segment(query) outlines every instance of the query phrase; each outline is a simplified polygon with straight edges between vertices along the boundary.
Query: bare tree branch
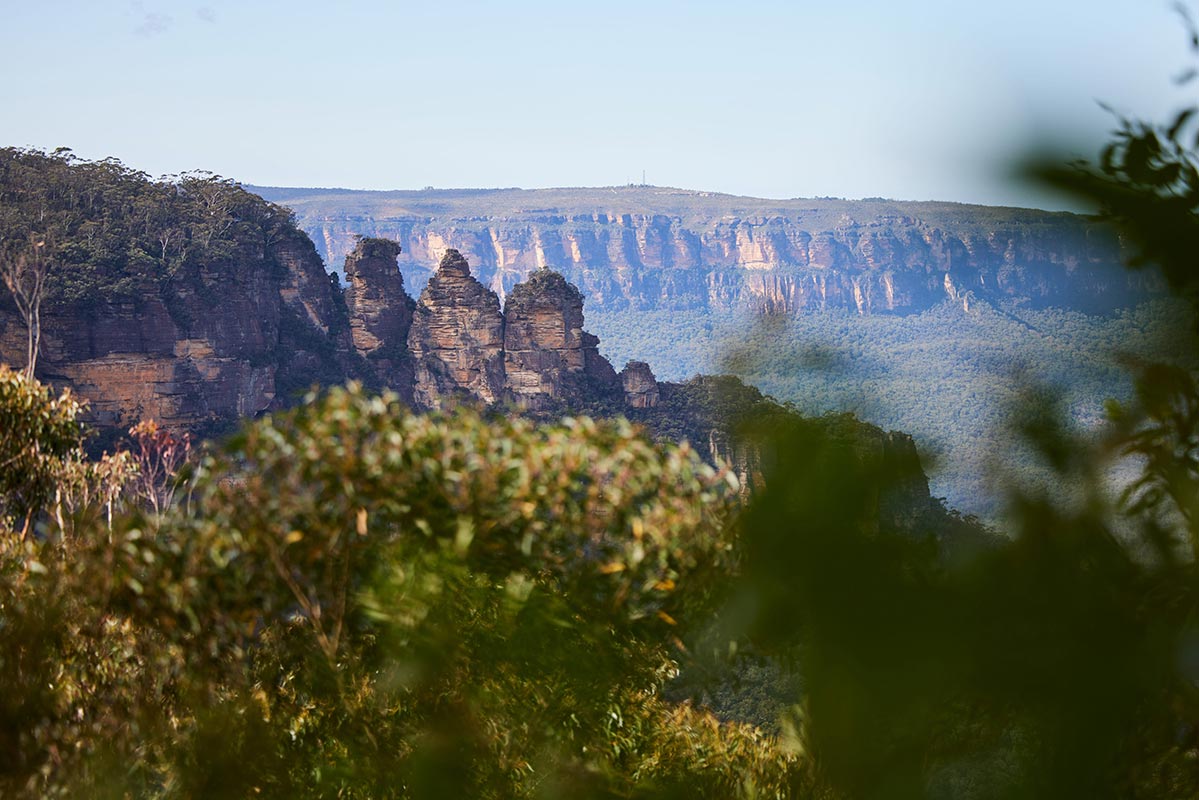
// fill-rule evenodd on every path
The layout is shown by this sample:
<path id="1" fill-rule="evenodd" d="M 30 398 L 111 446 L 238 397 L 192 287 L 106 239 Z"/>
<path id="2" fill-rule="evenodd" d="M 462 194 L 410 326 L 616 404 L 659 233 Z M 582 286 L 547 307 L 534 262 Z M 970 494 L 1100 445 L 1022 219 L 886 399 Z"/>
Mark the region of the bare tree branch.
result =
<path id="1" fill-rule="evenodd" d="M 0 256 L 0 277 L 11 294 L 28 332 L 27 355 L 25 374 L 31 379 L 34 375 L 41 339 L 40 309 L 45 293 L 46 282 L 52 265 L 54 245 L 50 237 L 31 233 L 27 240 L 16 246 L 7 248 Z"/>

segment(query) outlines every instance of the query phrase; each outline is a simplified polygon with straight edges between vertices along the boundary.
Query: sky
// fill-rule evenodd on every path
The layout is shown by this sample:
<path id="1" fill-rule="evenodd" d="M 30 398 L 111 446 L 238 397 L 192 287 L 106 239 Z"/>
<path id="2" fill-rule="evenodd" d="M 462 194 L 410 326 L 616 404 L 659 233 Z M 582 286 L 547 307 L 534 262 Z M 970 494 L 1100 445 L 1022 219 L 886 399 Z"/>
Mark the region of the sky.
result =
<path id="1" fill-rule="evenodd" d="M 1138 118 L 1158 119 L 1192 99 L 1170 80 L 1191 64 L 1184 26 L 1165 0 L 738 0 L 608 0 L 604 3 L 531 0 L 354 1 L 259 0 L 0 0 L 0 145 L 72 149 L 83 158 L 115 157 L 154 176 L 201 168 L 254 185 L 366 188 L 603 186 L 641 183 L 764 197 L 873 197 L 1064 208 L 1067 202 L 1010 178 L 1011 163 L 1032 146 L 1052 143 L 1070 155 L 1093 155 L 1116 123 L 1098 101 Z"/>

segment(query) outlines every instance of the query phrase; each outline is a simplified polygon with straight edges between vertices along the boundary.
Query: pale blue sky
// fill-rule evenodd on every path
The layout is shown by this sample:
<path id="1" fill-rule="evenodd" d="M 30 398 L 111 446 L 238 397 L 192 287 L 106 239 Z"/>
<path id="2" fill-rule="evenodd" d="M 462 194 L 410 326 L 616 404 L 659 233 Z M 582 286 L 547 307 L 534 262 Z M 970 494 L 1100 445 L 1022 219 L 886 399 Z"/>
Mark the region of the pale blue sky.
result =
<path id="1" fill-rule="evenodd" d="M 89 159 L 111 155 L 154 175 L 201 167 L 254 184 L 372 188 L 611 185 L 640 180 L 643 169 L 650 183 L 769 197 L 836 195 L 1053 205 L 1051 200 L 1005 180 L 1003 166 L 1028 143 L 1052 135 L 1087 153 L 1113 124 L 1096 99 L 1141 116 L 1161 115 L 1188 99 L 1169 82 L 1189 62 L 1184 31 L 1166 0 L 858 0 L 805 0 L 545 2 L 541 0 L 408 2 L 237 0 L 0 0 L 0 144 L 45 147 L 68 146 Z"/>

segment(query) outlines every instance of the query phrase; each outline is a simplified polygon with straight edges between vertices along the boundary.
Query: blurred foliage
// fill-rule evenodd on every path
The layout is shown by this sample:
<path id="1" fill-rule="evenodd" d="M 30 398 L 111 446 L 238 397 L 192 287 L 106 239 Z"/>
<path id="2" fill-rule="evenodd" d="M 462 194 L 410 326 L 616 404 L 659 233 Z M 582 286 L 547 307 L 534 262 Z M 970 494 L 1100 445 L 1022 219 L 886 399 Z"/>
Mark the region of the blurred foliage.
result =
<path id="1" fill-rule="evenodd" d="M 23 538 L 28 532 L 34 518 L 52 499 L 67 470 L 71 459 L 81 448 L 84 432 L 79 416 L 82 406 L 66 389 L 57 397 L 46 387 L 24 374 L 0 364 L 0 523 L 4 523 L 4 529 L 17 529 Z"/>
<path id="2" fill-rule="evenodd" d="M 186 495 L 157 515 L 149 505 L 69 539 L 4 540 L 1 728 L 10 745 L 0 775 L 4 796 L 276 796 L 301 797 L 592 796 L 781 797 L 814 792 L 813 777 L 795 749 L 748 725 L 720 723 L 709 714 L 661 698 L 689 629 L 709 618 L 735 561 L 729 516 L 736 507 L 736 480 L 684 447 L 661 448 L 644 440 L 628 423 L 569 419 L 553 425 L 487 420 L 472 412 L 416 417 L 388 396 L 372 398 L 353 386 L 313 398 L 292 412 L 250 424 L 221 454 L 204 458 Z"/>
<path id="3" fill-rule="evenodd" d="M 1028 484 L 1052 479 L 1052 474 L 1038 467 L 1035 454 L 1007 426 L 1013 408 L 1024 402 L 1021 381 L 1033 381 L 1059 394 L 1079 428 L 1097 429 L 1104 423 L 1106 399 L 1131 400 L 1135 391 L 1126 359 L 1163 359 L 1191 369 L 1197 366 L 1197 350 L 1178 346 L 1180 331 L 1194 325 L 1189 306 L 1175 298 L 1163 297 L 1103 316 L 1061 309 L 975 303 L 968 312 L 949 302 L 914 315 L 859 315 L 845 310 L 783 318 L 729 318 L 702 311 L 588 312 L 588 327 L 601 337 L 603 349 L 614 363 L 647 358 L 660 379 L 679 380 L 699 373 L 728 372 L 809 416 L 848 411 L 877 425 L 910 433 L 923 449 L 934 493 L 945 497 L 952 507 L 997 521 L 1003 498 L 993 477 L 996 470 L 1021 473 Z"/>
<path id="4" fill-rule="evenodd" d="M 1194 634 L 1195 566 L 1176 554 L 1179 532 L 1108 499 L 1095 452 L 1069 441 L 1070 458 L 1057 460 L 1060 485 L 1084 489 L 1083 501 L 1063 508 L 1056 490 L 1014 497 L 1012 540 L 948 555 L 911 536 L 874 530 L 859 509 L 869 507 L 869 491 L 888 480 L 845 458 L 815 428 L 776 435 L 777 452 L 763 493 L 744 519 L 745 557 L 740 595 L 730 606 L 734 621 L 750 613 L 748 631 L 756 642 L 797 652 L 804 683 L 804 716 L 810 750 L 832 785 L 852 797 L 1013 797 L 1192 796 L 1199 783 L 1192 729 L 1196 714 L 1193 668 L 1179 663 Z M 1054 427 L 1037 433 L 1047 450 L 1062 430 Z"/>
<path id="5" fill-rule="evenodd" d="M 771 431 L 764 490 L 742 520 L 743 569 L 725 615 L 730 630 L 797 660 L 804 688 L 801 718 L 807 749 L 831 790 L 853 797 L 1193 797 L 1199 794 L 1199 708 L 1197 510 L 1199 499 L 1199 396 L 1194 375 L 1194 341 L 1189 323 L 1175 328 L 1165 348 L 1126 361 L 1133 390 L 1120 402 L 1109 402 L 1105 423 L 1082 435 L 1073 427 L 1066 400 L 1055 387 L 1025 382 L 1012 406 L 1014 427 L 1046 480 L 1007 479 L 1005 540 L 955 553 L 927 546 L 926 540 L 873 529 L 866 514 L 872 489 L 892 479 L 844 457 L 817 428 Z M 1031 173 L 1093 201 L 1141 252 L 1134 266 L 1160 270 L 1171 287 L 1196 308 L 1194 260 L 1199 233 L 1199 139 L 1192 138 L 1194 112 L 1187 109 L 1162 126 L 1124 120 L 1098 165 L 1077 163 L 1065 169 L 1036 166 Z"/>

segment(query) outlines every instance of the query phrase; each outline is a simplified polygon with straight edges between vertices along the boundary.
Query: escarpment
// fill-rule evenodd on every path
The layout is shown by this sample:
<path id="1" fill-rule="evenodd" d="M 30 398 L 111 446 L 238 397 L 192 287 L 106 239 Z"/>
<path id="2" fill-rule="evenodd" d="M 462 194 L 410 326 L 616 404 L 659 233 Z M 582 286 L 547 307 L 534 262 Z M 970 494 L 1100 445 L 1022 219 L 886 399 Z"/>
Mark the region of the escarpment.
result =
<path id="1" fill-rule="evenodd" d="M 194 429 L 258 414 L 285 403 L 312 384 L 364 377 L 354 358 L 345 306 L 310 241 L 300 231 L 281 231 L 265 248 L 244 250 L 235 257 L 206 265 L 173 284 L 143 284 L 140 293 L 72 298 L 56 294 L 47 299 L 42 311 L 42 343 L 37 375 L 44 380 L 71 387 L 89 401 L 87 419 L 100 427 L 124 427 L 139 419 L 153 418 L 170 427 Z M 25 327 L 7 295 L 0 296 L 0 360 L 17 365 L 24 362 Z"/>
<path id="2" fill-rule="evenodd" d="M 764 200 L 656 187 L 620 187 L 605 189 L 373 192 L 275 190 L 297 213 L 300 224 L 337 264 L 357 234 L 387 236 L 403 245 L 400 265 L 412 286 L 423 283 L 447 248 L 457 249 L 470 261 L 477 277 L 502 299 L 537 269 L 549 266 L 581 288 L 592 309 L 603 311 L 669 309 L 752 310 L 793 314 L 844 308 L 861 313 L 917 313 L 939 303 L 1012 300 L 1086 310 L 1119 306 L 1153 289 L 1153 279 L 1123 270 L 1124 254 L 1114 233 L 1089 219 L 1074 214 L 941 203 L 828 199 Z"/>

